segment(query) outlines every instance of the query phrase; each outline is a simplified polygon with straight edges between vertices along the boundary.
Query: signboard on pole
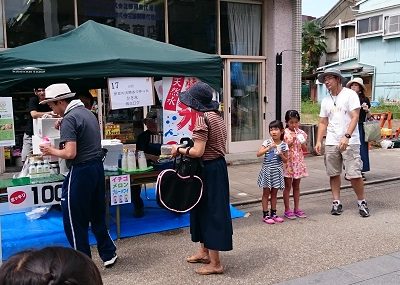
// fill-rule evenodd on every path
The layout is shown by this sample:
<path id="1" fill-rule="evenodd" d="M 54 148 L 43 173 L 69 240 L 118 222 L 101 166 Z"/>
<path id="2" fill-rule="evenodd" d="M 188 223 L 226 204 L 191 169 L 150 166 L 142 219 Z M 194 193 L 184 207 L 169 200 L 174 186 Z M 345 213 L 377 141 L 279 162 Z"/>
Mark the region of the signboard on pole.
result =
<path id="1" fill-rule="evenodd" d="M 13 113 L 12 98 L 10 97 L 0 97 L 0 147 L 5 146 L 14 146 L 15 144 L 14 121 Z"/>
<path id="2" fill-rule="evenodd" d="M 192 133 L 196 123 L 198 112 L 183 104 L 178 99 L 179 93 L 187 90 L 194 84 L 199 81 L 197 78 L 189 77 L 164 77 L 162 89 L 163 91 L 163 143 L 166 144 L 170 144 L 179 143 L 181 138 L 186 137 L 192 137 Z"/>
<path id="3" fill-rule="evenodd" d="M 130 179 L 130 175 L 120 175 L 116 176 L 110 176 L 110 192 L 111 206 L 123 204 L 131 203 Z"/>
<path id="4" fill-rule="evenodd" d="M 111 103 L 110 106 L 112 110 L 137 107 L 148 106 L 154 105 L 154 96 L 153 79 L 150 77 L 121 77 L 117 78 L 108 78 L 108 89 Z"/>

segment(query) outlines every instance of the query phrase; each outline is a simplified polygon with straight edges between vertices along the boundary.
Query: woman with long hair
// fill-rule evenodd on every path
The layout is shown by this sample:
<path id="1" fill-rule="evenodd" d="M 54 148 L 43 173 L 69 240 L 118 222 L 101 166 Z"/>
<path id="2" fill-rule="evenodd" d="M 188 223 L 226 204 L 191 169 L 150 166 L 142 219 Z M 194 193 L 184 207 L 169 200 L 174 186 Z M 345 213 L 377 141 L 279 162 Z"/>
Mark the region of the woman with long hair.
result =
<path id="1" fill-rule="evenodd" d="M 362 78 L 355 78 L 348 82 L 346 86 L 354 91 L 358 94 L 361 108 L 360 109 L 359 120 L 358 125 L 360 137 L 360 151 L 361 159 L 363 163 L 362 170 L 362 174 L 363 180 L 366 180 L 364 173 L 370 171 L 369 154 L 369 149 L 368 142 L 365 142 L 365 133 L 363 123 L 371 117 L 370 110 L 371 104 L 369 98 L 365 94 L 366 89 Z"/>

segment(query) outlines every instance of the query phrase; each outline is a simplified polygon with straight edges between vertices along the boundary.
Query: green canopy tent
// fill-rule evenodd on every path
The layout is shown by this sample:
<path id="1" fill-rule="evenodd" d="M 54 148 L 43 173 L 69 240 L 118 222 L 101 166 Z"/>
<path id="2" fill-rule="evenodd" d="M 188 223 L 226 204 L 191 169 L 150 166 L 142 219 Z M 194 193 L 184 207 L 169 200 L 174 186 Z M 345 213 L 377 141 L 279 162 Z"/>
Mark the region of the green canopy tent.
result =
<path id="1" fill-rule="evenodd" d="M 218 90 L 221 86 L 221 79 L 222 59 L 217 55 L 211 55 L 175 46 L 132 34 L 112 27 L 91 21 L 87 21 L 76 29 L 64 34 L 0 52 L 0 95 L 5 95 L 7 89 L 17 89 L 30 87 L 45 86 L 57 82 L 64 82 L 70 84 L 72 88 L 106 88 L 106 77 L 161 77 L 184 76 L 196 77 L 212 86 Z"/>

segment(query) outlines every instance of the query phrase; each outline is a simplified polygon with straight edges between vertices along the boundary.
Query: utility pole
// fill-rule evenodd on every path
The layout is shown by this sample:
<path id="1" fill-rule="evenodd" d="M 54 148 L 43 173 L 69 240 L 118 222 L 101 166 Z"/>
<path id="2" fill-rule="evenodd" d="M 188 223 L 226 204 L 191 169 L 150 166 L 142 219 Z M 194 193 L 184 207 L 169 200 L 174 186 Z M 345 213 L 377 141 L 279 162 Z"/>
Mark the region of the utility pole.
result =
<path id="1" fill-rule="evenodd" d="M 282 52 L 276 54 L 276 120 L 281 120 L 282 112 Z"/>

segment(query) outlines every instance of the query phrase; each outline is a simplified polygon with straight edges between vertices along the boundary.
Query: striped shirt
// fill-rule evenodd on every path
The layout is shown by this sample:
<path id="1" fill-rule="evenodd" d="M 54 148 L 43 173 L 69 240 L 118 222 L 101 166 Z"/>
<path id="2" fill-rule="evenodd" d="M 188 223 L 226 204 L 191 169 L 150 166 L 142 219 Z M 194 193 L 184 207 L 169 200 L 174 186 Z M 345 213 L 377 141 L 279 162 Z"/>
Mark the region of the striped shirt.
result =
<path id="1" fill-rule="evenodd" d="M 205 149 L 204 153 L 202 157 L 203 160 L 212 160 L 220 157 L 225 155 L 226 151 L 227 133 L 225 124 L 223 119 L 218 113 L 214 112 L 206 112 L 201 114 L 197 117 L 196 124 L 193 133 L 193 140 L 200 140 L 206 142 Z M 204 116 L 208 117 L 207 118 L 208 124 L 206 122 Z"/>

